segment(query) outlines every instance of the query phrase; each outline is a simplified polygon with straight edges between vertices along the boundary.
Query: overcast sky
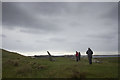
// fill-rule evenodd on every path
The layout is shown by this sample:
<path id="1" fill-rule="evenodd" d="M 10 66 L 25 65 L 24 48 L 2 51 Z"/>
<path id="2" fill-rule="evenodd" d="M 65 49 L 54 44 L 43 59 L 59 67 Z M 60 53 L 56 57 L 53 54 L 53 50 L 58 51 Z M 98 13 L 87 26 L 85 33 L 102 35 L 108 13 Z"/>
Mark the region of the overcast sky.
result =
<path id="1" fill-rule="evenodd" d="M 64 2 L 3 2 L 2 5 L 2 25 L 3 23 L 2 29 L 2 33 L 0 37 L 2 37 L 2 48 L 9 50 L 20 52 L 24 54 L 26 53 L 29 54 L 29 52 L 40 52 L 39 54 L 48 50 L 48 51 L 52 52 L 65 53 L 65 52 L 70 53 L 75 53 L 76 50 L 81 52 L 85 52 L 89 46 L 94 52 L 106 52 L 103 54 L 110 54 L 110 52 L 117 52 L 118 50 L 118 3 L 116 2 Z"/>

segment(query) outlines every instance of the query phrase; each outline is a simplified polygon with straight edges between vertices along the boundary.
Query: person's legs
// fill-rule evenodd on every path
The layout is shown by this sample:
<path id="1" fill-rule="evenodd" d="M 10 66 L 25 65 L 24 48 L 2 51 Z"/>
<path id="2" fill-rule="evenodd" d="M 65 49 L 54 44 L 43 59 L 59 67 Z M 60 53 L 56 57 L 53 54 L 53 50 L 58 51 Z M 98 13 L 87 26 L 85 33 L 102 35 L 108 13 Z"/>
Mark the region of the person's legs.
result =
<path id="1" fill-rule="evenodd" d="M 91 65 L 92 63 L 92 57 L 91 59 Z"/>
<path id="2" fill-rule="evenodd" d="M 92 64 L 92 60 L 89 56 L 88 58 L 89 60 L 89 64 Z"/>
<path id="3" fill-rule="evenodd" d="M 78 61 L 78 57 L 76 55 L 76 61 Z"/>
<path id="4" fill-rule="evenodd" d="M 79 56 L 77 56 L 77 63 L 79 60 Z"/>
<path id="5" fill-rule="evenodd" d="M 92 58 L 90 58 L 89 63 L 92 64 Z"/>

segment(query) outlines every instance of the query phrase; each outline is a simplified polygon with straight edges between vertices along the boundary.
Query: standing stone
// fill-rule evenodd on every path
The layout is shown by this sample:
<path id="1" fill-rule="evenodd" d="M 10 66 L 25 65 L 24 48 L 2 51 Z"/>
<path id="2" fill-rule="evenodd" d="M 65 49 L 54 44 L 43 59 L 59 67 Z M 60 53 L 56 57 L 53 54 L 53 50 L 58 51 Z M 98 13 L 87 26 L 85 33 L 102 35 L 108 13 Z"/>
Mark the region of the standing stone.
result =
<path id="1" fill-rule="evenodd" d="M 51 61 L 54 61 L 50 53 L 49 52 L 48 50 L 47 52 L 49 56 L 49 60 Z"/>

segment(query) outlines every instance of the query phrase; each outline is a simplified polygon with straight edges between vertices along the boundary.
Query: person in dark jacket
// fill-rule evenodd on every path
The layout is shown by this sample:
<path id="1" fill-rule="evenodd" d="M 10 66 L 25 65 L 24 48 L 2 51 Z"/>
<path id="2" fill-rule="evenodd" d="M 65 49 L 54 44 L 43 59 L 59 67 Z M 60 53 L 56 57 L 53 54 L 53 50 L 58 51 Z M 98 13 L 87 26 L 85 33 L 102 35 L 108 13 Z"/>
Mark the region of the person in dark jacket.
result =
<path id="1" fill-rule="evenodd" d="M 93 52 L 89 47 L 86 53 L 88 56 L 89 64 L 92 64 L 92 56 Z"/>
<path id="2" fill-rule="evenodd" d="M 79 54 L 78 60 L 80 60 L 81 56 L 80 51 Z"/>
<path id="3" fill-rule="evenodd" d="M 79 55 L 77 51 L 76 52 L 76 60 L 78 63 L 78 57 Z"/>

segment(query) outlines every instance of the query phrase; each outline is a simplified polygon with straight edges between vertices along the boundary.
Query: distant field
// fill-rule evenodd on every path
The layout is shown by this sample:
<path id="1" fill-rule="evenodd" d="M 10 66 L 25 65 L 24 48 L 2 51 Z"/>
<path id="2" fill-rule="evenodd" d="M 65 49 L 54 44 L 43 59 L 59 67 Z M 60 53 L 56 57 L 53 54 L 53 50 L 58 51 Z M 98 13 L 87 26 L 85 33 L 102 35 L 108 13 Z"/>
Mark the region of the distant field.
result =
<path id="1" fill-rule="evenodd" d="M 82 58 L 81 61 L 77 62 L 76 63 L 75 59 L 62 57 L 56 57 L 54 62 L 49 61 L 49 59 L 47 58 L 35 58 L 25 57 L 15 53 L 8 52 L 4 50 L 3 49 L 2 58 L 2 66 L 3 64 L 2 73 L 2 77 L 5 78 L 118 78 L 118 58 L 94 58 L 94 60 L 99 61 L 101 62 L 99 63 L 94 63 L 91 65 L 88 64 L 88 59 L 86 58 Z"/>

